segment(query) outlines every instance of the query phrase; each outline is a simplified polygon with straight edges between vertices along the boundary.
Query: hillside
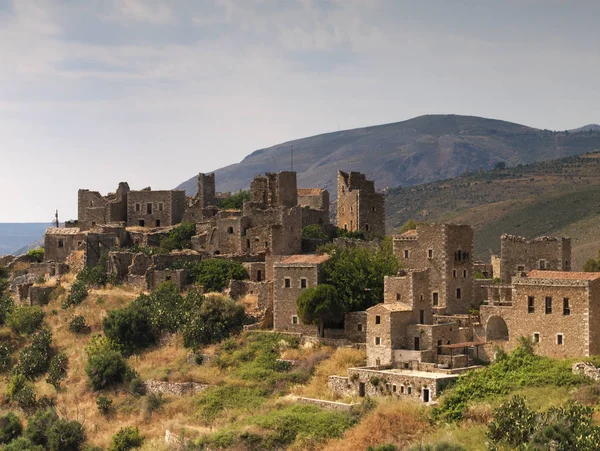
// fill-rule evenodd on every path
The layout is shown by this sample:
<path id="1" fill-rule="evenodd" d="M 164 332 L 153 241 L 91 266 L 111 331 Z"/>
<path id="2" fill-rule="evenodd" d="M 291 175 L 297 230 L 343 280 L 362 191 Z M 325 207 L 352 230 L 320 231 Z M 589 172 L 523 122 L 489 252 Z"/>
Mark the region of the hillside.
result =
<path id="1" fill-rule="evenodd" d="M 475 253 L 478 258 L 489 259 L 490 251 L 498 253 L 500 244 L 499 238 L 502 233 L 511 233 L 531 237 L 546 235 L 563 235 L 572 237 L 574 269 L 580 268 L 585 259 L 596 254 L 600 243 L 600 153 L 588 154 L 501 170 L 481 172 L 409 188 L 391 190 L 386 199 L 387 225 L 390 232 L 410 218 L 439 222 L 445 221 L 469 224 L 475 228 Z"/>
<path id="2" fill-rule="evenodd" d="M 410 186 L 458 176 L 468 170 L 491 169 L 498 161 L 512 166 L 576 155 L 600 149 L 600 131 L 595 130 L 576 133 L 541 130 L 503 121 L 469 116 L 447 115 L 427 115 L 401 122 L 329 133 L 291 141 L 255 151 L 239 163 L 216 170 L 217 191 L 235 191 L 248 187 L 253 176 L 266 171 L 290 170 L 290 149 L 294 149 L 294 168 L 297 172 L 299 187 L 324 187 L 330 191 L 333 200 L 336 196 L 337 169 L 362 171 L 376 181 L 377 188 Z M 192 177 L 178 187 L 192 194 L 196 192 L 196 178 Z"/>

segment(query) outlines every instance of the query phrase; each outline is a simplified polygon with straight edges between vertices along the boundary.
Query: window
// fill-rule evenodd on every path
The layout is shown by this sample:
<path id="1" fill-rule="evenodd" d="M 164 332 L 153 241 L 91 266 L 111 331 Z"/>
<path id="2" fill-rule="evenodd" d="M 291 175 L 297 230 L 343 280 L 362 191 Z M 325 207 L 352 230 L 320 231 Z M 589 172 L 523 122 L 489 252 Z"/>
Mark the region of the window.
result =
<path id="1" fill-rule="evenodd" d="M 420 324 L 424 324 L 425 322 L 425 311 L 423 310 L 418 311 L 420 312 Z"/>
<path id="2" fill-rule="evenodd" d="M 256 275 L 256 280 L 259 282 L 263 281 L 262 280 L 262 270 L 257 270 Z"/>
<path id="3" fill-rule="evenodd" d="M 93 207 L 93 201 L 90 201 L 89 204 L 90 207 Z"/>
<path id="4" fill-rule="evenodd" d="M 525 271 L 525 267 L 523 265 L 519 265 L 518 267 L 517 265 L 517 272 L 523 272 Z"/>
<path id="5" fill-rule="evenodd" d="M 423 294 L 421 294 L 419 299 L 421 300 L 419 301 L 423 301 L 424 299 L 424 298 Z"/>
<path id="6" fill-rule="evenodd" d="M 570 315 L 570 307 L 569 298 L 563 298 L 563 315 Z"/>
<path id="7" fill-rule="evenodd" d="M 456 291 L 456 297 L 457 299 L 461 299 L 461 288 L 457 288 Z"/>
<path id="8" fill-rule="evenodd" d="M 229 234 L 233 234 L 234 232 L 234 231 L 233 227 L 228 227 L 227 232 Z"/>
<path id="9" fill-rule="evenodd" d="M 396 293 L 396 301 L 400 301 L 401 299 L 401 295 L 400 293 Z"/>
<path id="10" fill-rule="evenodd" d="M 552 298 L 550 297 L 546 297 L 545 300 L 545 314 L 551 314 L 552 312 Z"/>
<path id="11" fill-rule="evenodd" d="M 63 248 L 64 246 L 64 241 L 61 239 L 59 239 L 58 242 L 58 248 Z"/>
<path id="12" fill-rule="evenodd" d="M 155 222 L 155 227 L 160 227 L 161 225 L 161 223 L 159 219 L 156 219 Z"/>
<path id="13" fill-rule="evenodd" d="M 375 320 L 375 324 L 381 324 L 381 317 L 378 315 L 376 315 Z"/>
<path id="14" fill-rule="evenodd" d="M 344 229 L 347 230 L 348 228 L 347 224 L 344 224 Z"/>
<path id="15" fill-rule="evenodd" d="M 410 395 L 412 394 L 412 386 L 408 386 L 407 389 L 407 394 Z"/>
<path id="16" fill-rule="evenodd" d="M 136 212 L 140 212 L 141 210 L 141 204 L 137 203 L 135 205 L 135 210 Z"/>
<path id="17" fill-rule="evenodd" d="M 350 209 L 350 213 L 353 213 L 353 208 L 351 205 Z"/>
<path id="18" fill-rule="evenodd" d="M 539 343 L 540 341 L 540 334 L 539 332 L 535 332 L 533 335 L 533 342 L 535 343 Z"/>
<path id="19" fill-rule="evenodd" d="M 369 224 L 365 224 L 365 231 L 367 231 L 368 233 L 369 229 Z"/>
<path id="20" fill-rule="evenodd" d="M 166 281 L 170 281 L 172 280 L 172 276 L 170 275 L 166 276 L 165 279 Z"/>
<path id="21" fill-rule="evenodd" d="M 429 249 L 428 252 L 428 258 L 432 259 L 433 257 L 433 249 Z"/>
<path id="22" fill-rule="evenodd" d="M 530 314 L 535 312 L 535 298 L 532 296 L 528 296 L 528 313 L 530 313 Z"/>
<path id="23" fill-rule="evenodd" d="M 457 276 L 457 272 L 455 268 L 453 271 L 453 277 L 456 278 Z"/>
<path id="24" fill-rule="evenodd" d="M 468 274 L 467 270 L 463 270 L 463 278 L 466 278 L 467 276 L 467 272 Z"/>
<path id="25" fill-rule="evenodd" d="M 290 288 L 291 286 L 291 279 L 289 278 L 285 278 L 284 281 L 284 287 L 286 288 Z"/>
<path id="26" fill-rule="evenodd" d="M 357 325 L 357 331 L 361 332 L 363 331 L 363 327 L 361 323 L 360 323 L 358 324 Z"/>
<path id="27" fill-rule="evenodd" d="M 558 333 L 560 334 L 557 334 L 557 345 L 563 345 L 564 343 L 564 335 L 562 333 Z"/>
<path id="28" fill-rule="evenodd" d="M 248 239 L 246 240 L 247 248 L 250 249 L 251 245 L 250 239 Z"/>
<path id="29" fill-rule="evenodd" d="M 158 210 L 160 211 L 164 211 L 164 204 L 165 203 L 161 202 L 159 203 L 158 204 Z"/>
<path id="30" fill-rule="evenodd" d="M 375 337 L 375 345 L 380 345 L 381 343 L 381 337 Z"/>
<path id="31" fill-rule="evenodd" d="M 340 209 L 342 214 L 345 213 L 345 208 L 344 207 L 340 207 L 342 208 Z"/>
<path id="32" fill-rule="evenodd" d="M 303 289 L 307 288 L 307 279 L 305 278 L 301 278 L 300 281 L 300 288 Z"/>
<path id="33" fill-rule="evenodd" d="M 372 211 L 375 212 L 376 211 L 376 207 L 372 207 Z"/>
<path id="34" fill-rule="evenodd" d="M 395 394 L 397 391 L 397 387 L 394 383 L 394 385 L 392 385 L 392 390 Z"/>
<path id="35" fill-rule="evenodd" d="M 433 294 L 433 306 L 438 306 L 439 304 L 439 293 L 435 292 Z"/>
<path id="36" fill-rule="evenodd" d="M 147 203 L 147 214 L 152 214 L 153 208 L 153 204 L 151 203 Z"/>
<path id="37" fill-rule="evenodd" d="M 407 259 L 409 258 L 409 252 L 408 250 L 404 250 L 404 258 Z"/>
<path id="38" fill-rule="evenodd" d="M 294 315 L 293 317 L 292 315 L 292 324 L 294 325 L 298 325 L 298 316 Z"/>
<path id="39" fill-rule="evenodd" d="M 400 393 L 403 394 L 405 393 L 405 387 L 406 386 L 402 385 L 400 387 Z"/>
<path id="40" fill-rule="evenodd" d="M 542 260 L 544 259 L 540 260 L 539 261 L 539 269 L 541 270 L 543 270 L 547 269 L 547 264 L 546 260 Z"/>

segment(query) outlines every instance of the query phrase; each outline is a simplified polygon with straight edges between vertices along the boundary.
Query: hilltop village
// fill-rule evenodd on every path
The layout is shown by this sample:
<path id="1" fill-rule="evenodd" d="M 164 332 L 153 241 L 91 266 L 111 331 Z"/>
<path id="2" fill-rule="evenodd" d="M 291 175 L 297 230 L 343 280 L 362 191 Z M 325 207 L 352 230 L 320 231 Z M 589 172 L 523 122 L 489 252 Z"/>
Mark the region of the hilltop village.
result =
<path id="1" fill-rule="evenodd" d="M 591 324 L 600 312 L 600 276 L 595 273 L 571 272 L 571 247 L 570 238 L 541 237 L 530 241 L 518 236 L 501 235 L 501 253 L 485 263 L 473 260 L 473 228 L 465 225 L 421 223 L 403 233 L 390 237 L 400 268 L 397 274 L 385 276 L 382 302 L 364 310 L 347 312 L 333 324 L 320 330 L 314 325 L 304 324 L 297 312 L 297 300 L 303 290 L 323 284 L 323 267 L 331 256 L 316 251 L 319 240 L 303 238 L 303 230 L 312 225 L 326 235 L 336 228 L 330 221 L 329 192 L 318 188 L 298 188 L 295 172 L 278 172 L 255 177 L 250 186 L 250 197 L 239 210 L 218 208 L 218 202 L 232 194 L 215 192 L 215 174 L 198 175 L 198 191 L 194 197 L 186 197 L 183 191 L 132 190 L 122 182 L 115 193 L 106 195 L 84 189 L 78 192 L 78 220 L 46 231 L 44 262 L 31 264 L 26 272 L 12 283 L 21 300 L 34 305 L 47 294 L 48 286 L 37 286 L 33 279 L 41 274 L 56 278 L 69 270 L 70 258 L 76 251 L 83 251 L 83 267 L 96 267 L 106 251 L 106 270 L 119 281 L 149 291 L 168 281 L 183 291 L 193 283 L 184 265 L 208 259 L 225 259 L 241 262 L 250 277 L 246 280 L 231 280 L 225 292 L 235 299 L 249 293 L 256 296 L 260 320 L 245 328 L 277 331 L 337 346 L 365 346 L 368 365 L 349 369 L 347 377 L 331 375 L 328 386 L 339 395 L 377 396 L 385 394 L 431 402 L 460 374 L 479 367 L 484 362 L 492 360 L 498 345 L 508 351 L 516 347 L 520 337 L 532 337 L 540 354 L 555 357 L 580 357 L 600 353 L 600 332 Z M 369 240 L 334 238 L 338 246 L 380 247 L 385 233 L 384 197 L 363 174 L 338 172 L 337 228 L 350 232 L 362 232 Z M 171 229 L 181 223 L 195 223 L 195 234 L 191 239 L 191 249 L 154 255 L 142 250 L 158 245 Z M 4 260 L 9 267 L 20 259 Z M 386 384 L 372 383 L 383 379 Z"/>

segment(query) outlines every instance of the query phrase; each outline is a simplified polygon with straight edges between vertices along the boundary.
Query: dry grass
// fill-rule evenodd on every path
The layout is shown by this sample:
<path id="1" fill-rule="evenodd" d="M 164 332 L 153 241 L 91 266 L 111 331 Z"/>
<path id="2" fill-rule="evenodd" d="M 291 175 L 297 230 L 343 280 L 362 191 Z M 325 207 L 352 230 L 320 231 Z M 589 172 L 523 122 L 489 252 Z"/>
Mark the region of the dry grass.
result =
<path id="1" fill-rule="evenodd" d="M 421 438 L 429 427 L 424 408 L 418 403 L 407 401 L 386 399 L 381 402 L 372 412 L 368 413 L 360 423 L 347 431 L 341 439 L 331 440 L 324 445 L 323 449 L 330 451 L 363 450 L 368 447 L 391 443 L 401 449 Z"/>
<path id="2" fill-rule="evenodd" d="M 330 391 L 328 385 L 328 379 L 330 375 L 334 375 L 347 376 L 347 368 L 363 365 L 366 359 L 366 351 L 352 348 L 338 348 L 329 359 L 323 361 L 316 366 L 313 377 L 307 385 L 294 387 L 293 392 L 295 395 L 321 399 L 337 400 L 341 398 Z"/>
<path id="3" fill-rule="evenodd" d="M 467 422 L 462 422 L 457 424 L 446 424 L 431 432 L 426 434 L 420 439 L 415 440 L 412 444 L 413 446 L 420 445 L 431 445 L 443 443 L 459 444 L 467 450 L 478 451 L 484 451 L 488 449 L 486 445 L 486 436 L 487 426 L 474 424 Z"/>

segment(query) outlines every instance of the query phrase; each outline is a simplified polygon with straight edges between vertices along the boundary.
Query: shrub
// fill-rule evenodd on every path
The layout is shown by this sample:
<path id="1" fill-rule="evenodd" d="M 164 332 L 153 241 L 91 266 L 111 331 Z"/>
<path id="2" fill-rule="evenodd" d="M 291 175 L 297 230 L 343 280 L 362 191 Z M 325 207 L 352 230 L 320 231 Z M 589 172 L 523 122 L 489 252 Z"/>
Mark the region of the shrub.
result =
<path id="1" fill-rule="evenodd" d="M 30 334 L 39 329 L 43 322 L 45 315 L 39 306 L 21 306 L 13 309 L 7 316 L 7 324 L 15 334 Z"/>
<path id="2" fill-rule="evenodd" d="M 11 343 L 7 341 L 2 341 L 0 344 L 0 372 L 6 372 L 11 368 L 12 364 L 11 356 L 13 349 Z"/>
<path id="3" fill-rule="evenodd" d="M 128 387 L 128 392 L 135 396 L 142 396 L 145 394 L 146 390 L 142 380 L 134 371 L 129 371 L 127 375 L 126 379 L 129 378 Z"/>
<path id="4" fill-rule="evenodd" d="M 120 429 L 112 438 L 111 444 L 108 451 L 127 451 L 136 448 L 140 447 L 143 441 L 143 437 L 139 433 L 139 429 L 129 426 Z"/>
<path id="5" fill-rule="evenodd" d="M 23 409 L 26 410 L 30 409 L 36 405 L 36 393 L 32 385 L 27 380 L 23 374 L 14 374 L 9 381 L 7 393 L 10 400 Z"/>
<path id="6" fill-rule="evenodd" d="M 107 338 L 100 336 L 95 336 L 90 341 L 86 350 L 88 357 L 88 361 L 86 367 L 86 373 L 93 389 L 98 390 L 119 384 L 125 381 L 129 373 L 129 368 L 126 361 L 116 345 Z"/>
<path id="7" fill-rule="evenodd" d="M 302 233 L 302 239 L 311 239 L 326 240 L 328 239 L 328 235 L 322 231 L 321 225 L 316 224 L 312 224 L 303 228 Z"/>
<path id="8" fill-rule="evenodd" d="M 78 273 L 77 277 L 77 281 L 82 283 L 88 286 L 94 286 L 98 287 L 106 285 L 109 279 L 106 269 L 106 263 L 103 261 L 95 266 L 91 267 L 86 266 Z"/>
<path id="9" fill-rule="evenodd" d="M 0 444 L 5 444 L 10 442 L 21 435 L 23 430 L 23 427 L 19 418 L 10 411 L 7 415 L 0 417 Z"/>
<path id="10" fill-rule="evenodd" d="M 335 321 L 343 317 L 345 310 L 345 305 L 341 300 L 335 287 L 327 284 L 318 284 L 320 285 L 303 290 L 296 302 L 298 314 L 303 323 L 317 325 L 318 337 L 324 337 L 325 324 L 331 321 Z"/>
<path id="11" fill-rule="evenodd" d="M 196 224 L 193 222 L 184 222 L 171 230 L 167 236 L 161 239 L 160 246 L 160 252 L 170 252 L 174 250 L 187 249 L 191 249 L 191 237 L 196 234 Z"/>
<path id="12" fill-rule="evenodd" d="M 82 280 L 77 280 L 72 286 L 70 292 L 62 306 L 64 309 L 81 304 L 88 296 L 88 290 L 86 285 Z"/>
<path id="13" fill-rule="evenodd" d="M 103 415 L 107 415 L 110 411 L 112 407 L 112 399 L 109 398 L 104 396 L 99 396 L 96 402 L 99 412 L 103 414 Z"/>
<path id="14" fill-rule="evenodd" d="M 50 360 L 50 348 L 52 339 L 52 335 L 50 331 L 46 329 L 38 332 L 33 337 L 31 345 L 23 349 L 19 356 L 19 362 L 15 370 L 30 379 L 33 379 L 48 371 Z"/>
<path id="15" fill-rule="evenodd" d="M 35 248 L 37 249 L 32 249 L 28 251 L 26 255 L 33 258 L 39 263 L 43 261 L 45 253 L 44 248 Z"/>
<path id="16" fill-rule="evenodd" d="M 60 353 L 51 358 L 48 373 L 49 373 L 46 382 L 52 385 L 58 391 L 60 387 L 60 382 L 67 376 L 68 361 L 67 357 L 65 353 Z"/>
<path id="17" fill-rule="evenodd" d="M 165 401 L 161 393 L 156 394 L 152 393 L 147 396 L 146 401 L 146 412 L 151 415 L 155 411 L 160 410 L 165 402 Z"/>
<path id="18" fill-rule="evenodd" d="M 65 419 L 59 419 L 47 430 L 48 446 L 49 451 L 79 451 L 80 448 L 85 439 L 85 436 L 83 426 L 77 421 L 69 421 Z"/>
<path id="19" fill-rule="evenodd" d="M 14 309 L 14 302 L 11 296 L 7 294 L 3 294 L 1 286 L 3 280 L 0 280 L 0 325 L 4 325 L 9 315 Z"/>
<path id="20" fill-rule="evenodd" d="M 241 210 L 243 207 L 243 203 L 250 200 L 251 196 L 250 190 L 240 190 L 229 197 L 221 199 L 219 202 L 219 208 L 225 210 L 230 209 Z"/>
<path id="21" fill-rule="evenodd" d="M 201 345 L 209 344 L 219 342 L 233 334 L 240 332 L 246 319 L 245 311 L 242 305 L 227 297 L 217 296 L 212 296 L 205 299 L 198 310 L 189 320 L 183 329 L 184 345 L 188 348 L 194 349 Z"/>
<path id="22" fill-rule="evenodd" d="M 266 401 L 268 394 L 265 389 L 246 387 L 234 385 L 224 385 L 222 386 L 212 387 L 203 392 L 198 402 L 199 405 L 198 416 L 208 423 L 214 422 L 224 410 L 230 410 L 235 409 L 249 411 L 254 411 L 262 405 Z"/>
<path id="23" fill-rule="evenodd" d="M 208 259 L 196 264 L 190 268 L 190 275 L 198 284 L 203 285 L 206 291 L 211 292 L 220 292 L 226 287 L 230 280 L 244 280 L 248 278 L 247 272 L 240 262 L 222 259 Z"/>
<path id="24" fill-rule="evenodd" d="M 58 417 L 54 409 L 50 408 L 40 410 L 36 411 L 33 415 L 28 418 L 28 424 L 24 435 L 35 445 L 39 445 L 45 448 L 48 446 L 48 432 L 53 425 L 58 421 Z"/>
<path id="25" fill-rule="evenodd" d="M 73 317 L 69 324 L 69 330 L 74 333 L 78 333 L 77 334 L 89 332 L 90 328 L 87 324 L 85 320 L 85 317 L 81 315 L 76 315 L 78 316 Z"/>
<path id="26" fill-rule="evenodd" d="M 3 451 L 45 451 L 44 447 L 31 443 L 28 439 L 23 437 L 19 437 L 3 447 Z"/>
<path id="27" fill-rule="evenodd" d="M 111 340 L 120 345 L 125 355 L 131 355 L 155 343 L 157 339 L 157 335 L 150 321 L 150 314 L 148 310 L 138 305 L 132 305 L 124 308 L 110 311 L 108 316 L 103 321 L 103 330 L 106 336 Z"/>

